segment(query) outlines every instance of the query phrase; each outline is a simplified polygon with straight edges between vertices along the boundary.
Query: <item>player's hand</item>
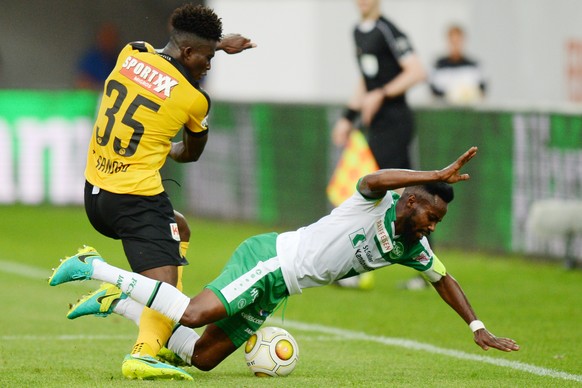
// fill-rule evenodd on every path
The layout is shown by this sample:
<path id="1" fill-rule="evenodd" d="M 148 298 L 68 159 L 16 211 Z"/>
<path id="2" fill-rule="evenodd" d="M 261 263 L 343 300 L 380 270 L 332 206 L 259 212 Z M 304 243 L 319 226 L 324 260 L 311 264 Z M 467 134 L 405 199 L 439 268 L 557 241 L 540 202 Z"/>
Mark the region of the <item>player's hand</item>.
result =
<path id="1" fill-rule="evenodd" d="M 384 90 L 380 88 L 371 91 L 365 94 L 362 101 L 361 114 L 362 123 L 366 126 L 370 125 L 373 119 L 380 109 L 385 98 Z"/>
<path id="2" fill-rule="evenodd" d="M 469 174 L 462 174 L 459 172 L 461 168 L 475 156 L 477 152 L 478 148 L 474 146 L 467 151 L 463 154 L 454 162 L 445 168 L 439 171 L 441 181 L 449 183 L 455 183 L 461 181 L 470 179 Z"/>
<path id="3" fill-rule="evenodd" d="M 229 54 L 234 54 L 239 53 L 247 49 L 254 48 L 258 46 L 248 38 L 247 38 L 239 34 L 226 34 L 222 39 L 217 46 L 217 50 L 222 50 Z"/>
<path id="4" fill-rule="evenodd" d="M 519 346 L 513 339 L 501 337 L 497 337 L 491 333 L 486 329 L 481 329 L 474 332 L 474 342 L 484 350 L 488 350 L 490 348 L 494 348 L 506 352 L 517 351 L 521 348 Z"/>
<path id="5" fill-rule="evenodd" d="M 332 141 L 336 147 L 344 147 L 347 143 L 349 136 L 349 134 L 353 128 L 353 124 L 348 119 L 341 117 L 336 123 L 332 131 Z"/>

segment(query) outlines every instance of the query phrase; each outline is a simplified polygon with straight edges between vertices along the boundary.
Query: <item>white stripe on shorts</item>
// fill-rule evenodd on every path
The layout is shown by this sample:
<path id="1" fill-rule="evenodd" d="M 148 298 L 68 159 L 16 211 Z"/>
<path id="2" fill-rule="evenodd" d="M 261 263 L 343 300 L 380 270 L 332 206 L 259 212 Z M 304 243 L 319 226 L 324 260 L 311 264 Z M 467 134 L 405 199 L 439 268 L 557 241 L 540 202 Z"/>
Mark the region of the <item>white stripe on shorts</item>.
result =
<path id="1" fill-rule="evenodd" d="M 278 257 L 275 257 L 263 262 L 260 262 L 253 268 L 220 290 L 225 299 L 230 303 L 254 285 L 258 280 L 280 268 L 280 263 Z"/>

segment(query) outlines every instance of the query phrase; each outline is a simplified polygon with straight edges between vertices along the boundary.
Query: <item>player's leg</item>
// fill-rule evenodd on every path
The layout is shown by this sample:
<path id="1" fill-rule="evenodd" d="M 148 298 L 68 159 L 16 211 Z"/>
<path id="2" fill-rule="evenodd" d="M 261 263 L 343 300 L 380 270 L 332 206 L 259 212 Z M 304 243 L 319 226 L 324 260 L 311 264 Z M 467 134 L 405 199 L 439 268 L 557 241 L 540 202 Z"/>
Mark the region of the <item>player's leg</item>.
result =
<path id="1" fill-rule="evenodd" d="M 175 210 L 174 211 L 175 219 L 177 224 L 180 238 L 180 245 L 179 243 L 180 254 L 182 258 L 186 258 L 190 240 L 191 232 L 188 224 L 186 219 L 183 214 Z M 179 267 L 178 280 L 176 286 L 181 292 L 183 289 L 182 278 L 183 266 Z"/>
<path id="2" fill-rule="evenodd" d="M 168 343 L 168 347 L 178 355 L 181 360 L 187 360 L 188 364 L 204 371 L 212 370 L 249 339 L 252 334 L 258 330 L 270 313 L 286 295 L 286 290 L 285 286 L 280 287 L 276 284 L 282 279 L 276 274 L 270 274 L 266 282 L 260 281 L 254 284 L 260 290 L 255 301 L 250 305 L 230 316 L 208 325 L 201 336 L 187 328 L 182 326 L 177 327 Z M 272 291 L 267 284 L 274 285 Z M 253 295 L 252 291 L 248 291 L 248 295 Z"/>
<path id="3" fill-rule="evenodd" d="M 218 365 L 238 348 L 224 331 L 215 324 L 208 324 L 200 338 L 195 342 L 190 361 L 191 365 L 202 371 L 209 371 L 213 369 Z"/>
<path id="4" fill-rule="evenodd" d="M 109 264 L 91 247 L 81 249 L 78 254 L 66 259 L 54 270 L 53 274 L 49 279 L 49 285 L 54 286 L 71 281 L 92 279 L 114 284 L 126 295 L 143 305 L 161 313 L 172 320 L 193 327 L 200 327 L 213 321 L 204 319 L 220 319 L 226 315 L 222 301 L 212 292 L 206 289 L 192 300 L 170 284 L 152 279 L 139 274 L 127 271 Z M 201 302 L 201 306 L 196 305 Z"/>
<path id="5" fill-rule="evenodd" d="M 412 168 L 410 157 L 410 148 L 414 134 L 414 117 L 410 109 L 405 106 L 393 106 L 384 104 L 373 120 L 367 135 L 367 139 L 371 150 L 377 162 L 380 169 L 391 168 L 399 168 L 408 169 Z"/>
<path id="6" fill-rule="evenodd" d="M 186 297 L 180 291 L 165 283 L 159 283 L 161 287 L 154 291 L 149 299 L 152 301 L 151 307 L 151 311 L 155 311 L 162 317 L 170 322 L 177 320 L 188 327 L 176 332 L 176 334 L 184 332 L 188 340 L 181 344 L 181 348 L 175 349 L 179 352 L 186 344 L 194 344 L 198 337 L 197 333 L 192 330 L 189 327 L 198 327 L 206 325 L 209 320 L 216 320 L 220 319 L 226 315 L 223 305 L 217 297 L 211 292 L 203 292 L 199 295 L 191 300 L 182 314 L 182 318 L 178 319 L 177 314 L 173 317 L 167 313 L 173 311 L 171 306 L 167 305 L 173 305 L 174 297 L 179 300 Z M 156 379 L 165 377 L 168 373 L 160 376 L 158 373 L 160 369 L 156 369 L 145 363 L 154 360 L 152 356 L 146 356 L 148 359 L 143 362 L 143 356 L 139 355 L 128 355 L 124 361 L 122 366 L 122 370 L 125 376 L 131 378 L 141 378 L 145 376 Z M 172 373 L 181 379 L 187 379 L 192 377 L 179 368 L 175 367 Z M 141 280 L 147 282 L 152 280 L 141 276 Z M 120 289 L 128 289 L 134 286 L 130 284 L 128 288 L 121 285 Z M 139 285 L 136 285 L 134 289 L 138 289 Z M 160 314 L 165 312 L 166 316 Z M 174 362 L 179 361 L 174 358 Z"/>
<path id="7" fill-rule="evenodd" d="M 147 308 L 143 310 L 140 320 L 138 337 L 131 354 L 146 354 L 152 356 L 157 355 L 170 337 L 175 323 L 156 311 Z M 159 276 L 160 267 L 148 271 L 142 272 L 142 275 L 149 277 L 153 279 L 161 280 L 176 286 L 178 290 L 182 291 L 182 279 L 183 267 L 170 267 L 170 272 L 165 276 Z M 190 230 L 184 216 L 173 209 L 173 212 L 178 230 L 180 243 L 179 244 L 179 252 L 181 257 L 185 259 L 185 254 L 189 243 L 190 235 Z M 175 279 L 170 279 L 174 274 L 173 268 L 177 270 Z M 168 281 L 167 279 L 175 280 L 173 281 Z"/>
<path id="8" fill-rule="evenodd" d="M 129 263 L 133 271 L 154 279 L 177 285 L 178 281 L 178 267 L 187 263 L 180 254 L 180 239 L 179 232 L 173 209 L 168 197 L 165 193 L 146 197 L 130 195 L 119 195 L 100 190 L 96 195 L 93 189 L 88 202 L 92 204 L 88 211 L 93 222 L 106 225 L 114 234 L 108 236 L 121 239 Z M 139 319 L 133 319 L 139 322 L 140 332 L 131 353 L 154 357 L 171 334 L 173 323 L 164 317 L 153 311 L 145 309 Z"/>
<path id="9" fill-rule="evenodd" d="M 227 316 L 208 325 L 200 338 L 195 341 L 176 350 L 183 359 L 190 359 L 192 365 L 203 371 L 209 371 L 215 367 L 247 341 L 254 332 L 259 329 L 266 319 L 276 308 L 279 303 L 289 295 L 276 254 L 276 233 L 270 233 L 249 238 L 238 247 L 220 275 L 206 286 L 205 292 L 213 293 L 222 304 Z M 169 344 L 170 348 L 180 342 L 171 337 Z"/>
<path id="10" fill-rule="evenodd" d="M 180 237 L 178 225 L 173 208 L 167 195 L 163 194 L 145 198 L 139 197 L 136 208 L 131 210 L 134 222 L 130 220 L 117 222 L 124 228 L 118 232 L 122 240 L 126 255 L 133 271 L 150 278 L 177 286 L 179 273 L 178 267 L 187 263 L 180 253 Z M 144 309 L 139 321 L 139 332 L 131 354 L 155 357 L 171 334 L 174 323 L 156 312 L 148 309 Z"/>
<path id="11" fill-rule="evenodd" d="M 127 319 L 131 320 L 139 326 L 141 316 L 145 307 L 122 293 L 120 289 L 114 285 L 109 283 L 103 283 L 98 289 L 88 294 L 81 297 L 76 303 L 71 305 L 66 318 L 73 319 L 87 315 L 93 315 L 101 317 L 105 317 L 113 313 L 120 315 Z M 180 255 L 185 258 L 189 243 L 191 233 L 185 218 L 181 213 L 174 211 L 180 235 Z M 182 291 L 183 287 L 183 265 L 178 268 L 178 276 L 176 288 Z"/>
<path id="12" fill-rule="evenodd" d="M 139 331 L 138 336 L 131 351 L 131 355 L 147 355 L 154 357 L 160 350 L 172 333 L 174 322 L 158 312 L 148 308 L 144 308 L 139 320 Z M 162 267 L 140 273 L 149 278 L 166 282 L 166 283 L 176 285 L 178 276 L 177 267 Z"/>
<path id="13" fill-rule="evenodd" d="M 221 275 L 212 282 L 201 293 L 191 300 L 174 287 L 166 283 L 161 282 L 109 265 L 94 251 L 90 253 L 84 251 L 64 261 L 49 280 L 50 285 L 57 285 L 68 281 L 92 278 L 115 284 L 128 296 L 176 321 L 190 327 L 199 327 L 217 321 L 216 325 L 222 328 L 237 348 L 249 338 L 250 334 L 260 326 L 281 300 L 287 297 L 288 293 L 276 254 L 276 233 L 252 237 L 237 248 Z M 208 369 L 231 353 L 221 349 L 217 358 L 207 358 L 204 363 L 200 362 L 200 367 Z"/>

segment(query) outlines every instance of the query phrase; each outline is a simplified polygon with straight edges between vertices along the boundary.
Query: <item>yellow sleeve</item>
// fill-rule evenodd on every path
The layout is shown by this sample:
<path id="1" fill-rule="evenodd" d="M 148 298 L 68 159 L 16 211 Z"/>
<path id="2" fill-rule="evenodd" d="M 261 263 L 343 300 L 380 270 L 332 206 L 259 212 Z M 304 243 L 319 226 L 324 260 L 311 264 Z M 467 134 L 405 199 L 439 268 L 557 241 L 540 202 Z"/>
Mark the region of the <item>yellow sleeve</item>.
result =
<path id="1" fill-rule="evenodd" d="M 446 269 L 443 263 L 439 260 L 437 256 L 433 252 L 433 259 L 431 267 L 422 273 L 422 274 L 429 282 L 433 283 L 439 281 L 442 277 L 446 275 Z"/>

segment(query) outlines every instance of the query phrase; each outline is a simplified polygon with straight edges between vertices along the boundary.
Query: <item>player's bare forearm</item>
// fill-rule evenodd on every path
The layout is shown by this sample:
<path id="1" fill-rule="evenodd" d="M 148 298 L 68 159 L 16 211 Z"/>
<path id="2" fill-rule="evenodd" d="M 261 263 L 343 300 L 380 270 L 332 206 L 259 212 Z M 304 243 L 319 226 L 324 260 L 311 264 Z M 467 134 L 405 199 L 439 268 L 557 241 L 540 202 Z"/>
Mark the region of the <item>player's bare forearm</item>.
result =
<path id="1" fill-rule="evenodd" d="M 455 183 L 466 180 L 470 178 L 469 174 L 461 174 L 460 169 L 477 154 L 477 147 L 472 147 L 448 166 L 440 170 L 428 171 L 422 171 L 399 169 L 384 169 L 365 176 L 360 183 L 359 189 L 362 194 L 371 198 L 378 198 L 383 196 L 389 190 L 435 182 Z"/>
<path id="2" fill-rule="evenodd" d="M 172 143 L 172 147 L 169 155 L 173 160 L 177 162 L 182 163 L 194 162 L 198 160 L 202 152 L 194 152 L 185 147 L 184 141 L 176 143 Z"/>
<path id="3" fill-rule="evenodd" d="M 192 161 L 190 160 L 189 159 L 185 151 L 184 143 L 182 142 L 178 142 L 176 143 L 172 143 L 171 149 L 169 155 L 170 158 L 177 162 L 184 163 Z"/>
<path id="4" fill-rule="evenodd" d="M 467 324 L 477 319 L 475 314 L 469 302 L 457 281 L 449 274 L 447 274 L 438 281 L 432 284 L 443 300 L 459 314 Z"/>
<path id="5" fill-rule="evenodd" d="M 467 298 L 457 281 L 448 273 L 437 282 L 433 283 L 434 287 L 444 301 L 456 311 L 467 324 L 469 324 L 477 319 L 476 315 Z M 484 350 L 492 348 L 507 352 L 519 350 L 519 345 L 513 340 L 509 338 L 497 337 L 491 333 L 484 327 L 474 331 L 474 342 Z"/>
<path id="6" fill-rule="evenodd" d="M 184 140 L 176 143 L 172 143 L 170 152 L 168 156 L 177 162 L 181 163 L 185 163 L 197 161 L 200 157 L 205 147 L 207 139 L 207 135 L 200 138 L 198 138 L 188 135 L 185 131 L 184 136 Z"/>

